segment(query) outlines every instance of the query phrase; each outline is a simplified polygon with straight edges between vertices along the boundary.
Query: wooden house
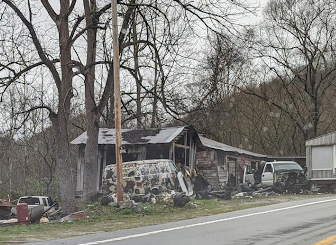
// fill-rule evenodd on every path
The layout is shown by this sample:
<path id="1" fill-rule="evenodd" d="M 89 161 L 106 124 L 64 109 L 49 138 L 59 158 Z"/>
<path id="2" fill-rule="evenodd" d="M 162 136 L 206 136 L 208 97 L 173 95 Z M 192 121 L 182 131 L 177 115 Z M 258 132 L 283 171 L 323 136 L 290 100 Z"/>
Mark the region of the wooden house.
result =
<path id="1" fill-rule="evenodd" d="M 126 152 L 122 154 L 123 162 L 139 160 L 160 159 L 170 159 L 177 163 L 184 164 L 194 169 L 196 165 L 196 151 L 197 147 L 201 147 L 201 143 L 197 134 L 192 126 L 181 126 L 179 127 L 173 127 L 149 129 L 122 129 L 122 144 Z M 102 175 L 103 170 L 107 164 L 115 164 L 115 129 L 101 128 L 99 130 L 98 145 L 99 143 L 98 151 L 99 153 L 97 166 L 98 170 L 98 175 L 99 182 L 97 186 L 97 191 L 100 191 Z M 71 143 L 79 146 L 77 173 L 77 192 L 79 193 L 83 191 L 83 183 L 85 148 L 87 137 L 86 131 L 75 139 Z"/>
<path id="2" fill-rule="evenodd" d="M 243 176 L 244 167 L 247 166 L 251 169 L 257 169 L 258 165 L 261 160 L 267 160 L 267 156 L 231 146 L 206 138 L 200 135 L 199 137 L 203 146 L 203 149 L 198 151 L 196 158 L 196 168 L 199 174 L 203 175 L 212 186 L 216 190 L 220 189 L 226 186 L 234 186 L 237 184 L 242 182 Z"/>

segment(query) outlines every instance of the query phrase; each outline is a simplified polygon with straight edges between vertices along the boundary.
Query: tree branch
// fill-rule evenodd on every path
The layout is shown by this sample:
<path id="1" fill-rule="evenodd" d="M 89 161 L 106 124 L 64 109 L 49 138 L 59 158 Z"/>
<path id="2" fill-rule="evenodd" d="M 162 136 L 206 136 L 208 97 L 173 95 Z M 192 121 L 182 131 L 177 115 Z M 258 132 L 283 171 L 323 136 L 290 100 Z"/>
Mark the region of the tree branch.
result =
<path id="1" fill-rule="evenodd" d="M 31 35 L 33 42 L 41 60 L 49 69 L 55 81 L 57 87 L 58 87 L 59 90 L 61 85 L 61 80 L 59 75 L 55 67 L 52 62 L 48 59 L 41 44 L 39 40 L 32 24 L 27 20 L 23 14 L 11 0 L 3 0 L 3 2 L 7 4 L 18 16 L 24 24 L 28 29 Z"/>
<path id="2" fill-rule="evenodd" d="M 58 16 L 54 10 L 51 5 L 50 5 L 48 0 L 41 0 L 41 2 L 51 18 L 56 24 L 57 21 L 59 16 Z"/>

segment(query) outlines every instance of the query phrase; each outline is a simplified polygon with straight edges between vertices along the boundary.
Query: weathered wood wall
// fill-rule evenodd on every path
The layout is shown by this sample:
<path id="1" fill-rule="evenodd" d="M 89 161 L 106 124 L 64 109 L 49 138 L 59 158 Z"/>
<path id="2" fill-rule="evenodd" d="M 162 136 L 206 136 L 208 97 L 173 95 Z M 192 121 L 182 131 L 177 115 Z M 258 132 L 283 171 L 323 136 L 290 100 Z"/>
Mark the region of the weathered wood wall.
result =
<path id="1" fill-rule="evenodd" d="M 198 173 L 204 177 L 212 186 L 213 190 L 218 190 L 219 188 L 219 182 L 216 157 L 216 152 L 214 151 L 201 151 L 196 153 L 196 166 Z"/>

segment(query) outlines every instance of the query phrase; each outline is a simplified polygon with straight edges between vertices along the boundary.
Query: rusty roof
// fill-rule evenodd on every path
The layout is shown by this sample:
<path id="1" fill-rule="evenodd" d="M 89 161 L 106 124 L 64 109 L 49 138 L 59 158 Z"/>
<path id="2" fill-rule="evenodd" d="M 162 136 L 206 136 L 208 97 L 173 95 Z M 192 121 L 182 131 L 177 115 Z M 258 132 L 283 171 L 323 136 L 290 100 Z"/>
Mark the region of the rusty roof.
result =
<path id="1" fill-rule="evenodd" d="M 133 144 L 160 144 L 169 143 L 173 141 L 184 129 L 188 128 L 188 126 L 182 126 L 178 127 L 173 127 L 149 129 L 122 129 L 122 145 Z M 115 129 L 101 128 L 99 130 L 98 143 L 99 145 L 110 144 L 115 144 Z M 69 143 L 77 145 L 82 144 L 86 144 L 87 138 L 87 132 L 85 132 L 79 136 Z"/>
<path id="2" fill-rule="evenodd" d="M 252 152 L 239 148 L 238 148 L 221 143 L 207 138 L 203 136 L 199 135 L 201 142 L 204 146 L 209 148 L 214 149 L 220 150 L 226 152 L 230 152 L 247 155 L 255 157 L 264 158 L 268 156 L 257 153 Z"/>

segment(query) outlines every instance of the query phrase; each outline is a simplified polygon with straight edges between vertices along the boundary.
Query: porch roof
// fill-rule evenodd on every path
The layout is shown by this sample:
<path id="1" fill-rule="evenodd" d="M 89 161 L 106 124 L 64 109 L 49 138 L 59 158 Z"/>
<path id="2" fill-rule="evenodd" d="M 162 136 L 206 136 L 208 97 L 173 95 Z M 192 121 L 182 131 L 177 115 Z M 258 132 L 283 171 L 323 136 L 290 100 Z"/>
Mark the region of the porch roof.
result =
<path id="1" fill-rule="evenodd" d="M 251 152 L 246 150 L 221 143 L 207 138 L 203 136 L 199 135 L 199 137 L 201 141 L 204 146 L 209 148 L 214 149 L 220 150 L 226 152 L 230 152 L 247 155 L 260 158 L 266 158 L 267 156 L 262 154 Z"/>

